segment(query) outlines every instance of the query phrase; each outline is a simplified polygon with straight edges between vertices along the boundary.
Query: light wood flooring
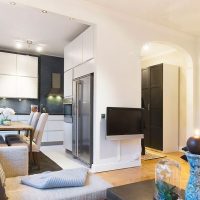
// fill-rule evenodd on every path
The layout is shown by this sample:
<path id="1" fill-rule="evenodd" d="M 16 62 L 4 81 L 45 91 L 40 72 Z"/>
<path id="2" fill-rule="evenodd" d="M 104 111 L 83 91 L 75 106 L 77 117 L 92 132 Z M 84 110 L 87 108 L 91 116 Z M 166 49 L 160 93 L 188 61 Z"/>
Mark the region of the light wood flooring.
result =
<path id="1" fill-rule="evenodd" d="M 142 166 L 140 167 L 129 168 L 125 169 L 117 170 L 106 172 L 99 173 L 97 174 L 105 180 L 112 184 L 113 186 L 117 186 L 132 183 L 150 179 L 154 179 L 154 176 L 155 166 L 159 159 L 154 159 L 156 160 L 152 160 L 142 161 Z M 189 174 L 189 167 L 188 163 L 181 159 L 180 160 L 180 156 L 184 154 L 183 153 L 177 152 L 173 153 L 166 154 L 168 159 L 169 158 L 178 161 L 181 165 L 181 188 L 185 189 L 188 180 Z"/>

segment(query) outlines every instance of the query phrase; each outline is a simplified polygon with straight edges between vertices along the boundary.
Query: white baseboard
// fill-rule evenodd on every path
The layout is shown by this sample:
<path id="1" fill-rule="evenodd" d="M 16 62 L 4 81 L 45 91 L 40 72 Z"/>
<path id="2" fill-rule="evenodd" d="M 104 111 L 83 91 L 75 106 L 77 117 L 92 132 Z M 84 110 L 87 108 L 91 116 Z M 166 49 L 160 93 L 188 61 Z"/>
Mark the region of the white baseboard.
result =
<path id="1" fill-rule="evenodd" d="M 91 172 L 95 173 L 98 172 L 108 171 L 120 169 L 135 167 L 141 166 L 141 159 L 137 159 L 139 160 L 129 161 L 124 161 L 112 162 L 108 163 L 108 162 L 103 163 L 93 164 L 91 168 Z"/>

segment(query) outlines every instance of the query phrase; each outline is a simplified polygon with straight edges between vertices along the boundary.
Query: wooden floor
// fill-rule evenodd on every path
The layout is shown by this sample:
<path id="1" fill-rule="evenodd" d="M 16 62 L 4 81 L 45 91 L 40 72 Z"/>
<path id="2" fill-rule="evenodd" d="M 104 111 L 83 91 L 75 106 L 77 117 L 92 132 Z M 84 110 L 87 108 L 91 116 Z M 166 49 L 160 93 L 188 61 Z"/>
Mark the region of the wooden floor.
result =
<path id="1" fill-rule="evenodd" d="M 140 167 L 130 168 L 119 170 L 112 171 L 99 173 L 97 174 L 105 180 L 112 184 L 113 186 L 117 186 L 127 184 L 141 181 L 150 179 L 154 179 L 155 164 L 157 163 L 159 159 L 154 159 L 156 160 L 152 160 L 142 161 L 142 166 Z M 182 156 L 183 154 L 179 152 L 175 152 L 175 153 L 166 154 L 168 159 L 169 158 L 178 161 L 181 165 L 182 170 L 181 171 L 181 188 L 185 189 L 188 180 L 189 174 L 189 167 L 188 163 L 181 159 L 180 158 L 181 154 Z"/>

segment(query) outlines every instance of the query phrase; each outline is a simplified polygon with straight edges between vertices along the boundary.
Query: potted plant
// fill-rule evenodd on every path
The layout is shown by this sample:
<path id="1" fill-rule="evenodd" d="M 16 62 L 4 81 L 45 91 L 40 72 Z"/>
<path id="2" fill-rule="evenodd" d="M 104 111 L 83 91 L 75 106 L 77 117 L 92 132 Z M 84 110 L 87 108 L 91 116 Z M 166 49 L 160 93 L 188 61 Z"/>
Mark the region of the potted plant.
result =
<path id="1" fill-rule="evenodd" d="M 11 125 L 11 121 L 10 116 L 15 114 L 15 111 L 13 109 L 9 108 L 0 108 L 0 113 L 2 117 L 1 122 L 1 124 L 9 126 L 7 125 Z"/>

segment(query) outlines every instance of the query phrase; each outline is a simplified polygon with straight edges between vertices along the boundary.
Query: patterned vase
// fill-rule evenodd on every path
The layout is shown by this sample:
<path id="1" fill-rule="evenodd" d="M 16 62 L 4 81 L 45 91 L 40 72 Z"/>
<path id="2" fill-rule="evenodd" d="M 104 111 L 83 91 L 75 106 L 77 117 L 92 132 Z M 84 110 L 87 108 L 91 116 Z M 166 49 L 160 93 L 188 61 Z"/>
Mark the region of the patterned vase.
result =
<path id="1" fill-rule="evenodd" d="M 186 188 L 185 195 L 185 199 L 188 200 L 200 200 L 200 155 L 192 154 L 188 152 L 186 152 L 186 154 L 188 161 L 190 165 L 190 176 L 187 187 Z"/>

